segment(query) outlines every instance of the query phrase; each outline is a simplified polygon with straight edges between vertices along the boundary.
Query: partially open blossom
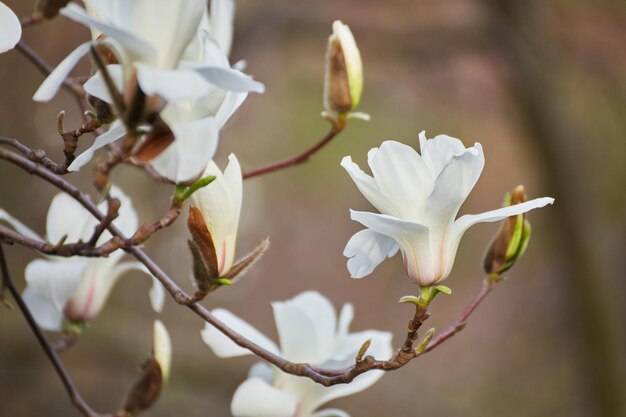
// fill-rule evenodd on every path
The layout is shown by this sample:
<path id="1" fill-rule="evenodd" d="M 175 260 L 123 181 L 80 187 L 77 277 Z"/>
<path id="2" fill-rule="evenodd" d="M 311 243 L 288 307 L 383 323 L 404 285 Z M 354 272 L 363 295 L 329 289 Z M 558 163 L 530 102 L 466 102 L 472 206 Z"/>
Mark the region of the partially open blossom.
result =
<path id="1" fill-rule="evenodd" d="M 344 255 L 349 257 L 348 268 L 353 278 L 365 277 L 386 258 L 401 250 L 406 271 L 410 279 L 422 287 L 436 284 L 448 277 L 452 268 L 460 240 L 467 229 L 476 223 L 496 221 L 553 203 L 554 199 L 546 197 L 474 215 L 465 215 L 455 220 L 458 211 L 478 180 L 484 165 L 482 146 L 477 142 L 473 147 L 465 148 L 461 141 L 446 135 L 440 135 L 428 141 L 423 131 L 419 136 L 421 155 L 409 146 L 393 141 L 386 141 L 378 148 L 373 148 L 368 154 L 368 160 L 373 176 L 366 175 L 347 155 L 341 163 L 365 197 L 381 214 L 351 210 L 351 218 L 369 228 L 355 234 L 346 245 Z"/>
<path id="2" fill-rule="evenodd" d="M 6 52 L 14 47 L 20 40 L 22 32 L 20 21 L 13 11 L 7 6 L 4 3 L 0 2 L 0 53 Z"/>
<path id="3" fill-rule="evenodd" d="M 218 276 L 223 276 L 228 273 L 233 264 L 235 257 L 236 240 L 242 201 L 242 175 L 239 163 L 235 155 L 231 154 L 226 168 L 223 173 L 212 160 L 205 171 L 204 176 L 216 176 L 215 180 L 208 185 L 195 192 L 190 199 L 192 208 L 198 209 L 208 232 L 214 248 Z"/>
<path id="4" fill-rule="evenodd" d="M 23 297 L 38 324 L 43 328 L 49 330 L 60 330 L 64 317 L 70 321 L 80 323 L 90 321 L 96 317 L 102 309 L 114 285 L 123 274 L 131 270 L 147 271 L 139 262 L 119 262 L 125 253 L 118 249 L 105 258 L 95 258 L 75 257 L 67 258 L 50 256 L 45 259 L 35 260 L 28 264 L 25 271 L 27 285 Z M 47 240 L 53 244 L 63 240 L 67 242 L 88 241 L 97 223 L 91 214 L 67 194 L 61 193 L 54 197 L 47 214 Z M 119 216 L 112 222 L 126 234 L 133 234 L 137 228 L 137 217 L 130 200 L 118 187 L 112 186 L 110 194 L 121 201 Z M 153 278 L 153 285 L 149 296 L 154 309 L 160 312 L 164 299 L 164 291 L 162 285 Z M 9 223 L 18 231 L 27 236 L 41 240 L 37 234 L 0 209 L 0 219 Z M 106 230 L 96 243 L 101 244 L 112 237 Z M 106 212 L 105 202 L 99 208 Z"/>
<path id="5" fill-rule="evenodd" d="M 338 20 L 333 23 L 333 34 L 329 37 L 326 56 L 326 68 L 324 100 L 326 110 L 330 115 L 346 114 L 359 104 L 363 86 L 363 69 L 359 50 L 349 27 Z"/>
<path id="6" fill-rule="evenodd" d="M 302 362 L 325 368 L 341 369 L 352 365 L 364 342 L 371 339 L 367 354 L 382 359 L 388 359 L 392 354 L 391 333 L 370 330 L 354 333 L 349 333 L 349 326 L 354 316 L 352 304 L 344 304 L 338 319 L 331 303 L 319 293 L 311 291 L 301 294 L 288 301 L 271 303 L 280 341 L 280 349 L 275 343 L 246 322 L 226 310 L 218 309 L 213 311 L 216 317 L 232 329 L 246 337 L 258 345 L 293 362 Z M 250 370 L 249 377 L 235 392 L 231 405 L 231 411 L 234 417 L 296 417 L 348 416 L 344 411 L 335 409 L 316 410 L 328 401 L 357 393 L 371 386 L 382 377 L 383 371 L 371 371 L 358 376 L 351 383 L 325 387 L 308 379 L 287 374 L 264 363 L 258 363 Z M 219 357 L 233 357 L 251 354 L 248 350 L 238 346 L 208 323 L 202 333 L 202 338 Z"/>

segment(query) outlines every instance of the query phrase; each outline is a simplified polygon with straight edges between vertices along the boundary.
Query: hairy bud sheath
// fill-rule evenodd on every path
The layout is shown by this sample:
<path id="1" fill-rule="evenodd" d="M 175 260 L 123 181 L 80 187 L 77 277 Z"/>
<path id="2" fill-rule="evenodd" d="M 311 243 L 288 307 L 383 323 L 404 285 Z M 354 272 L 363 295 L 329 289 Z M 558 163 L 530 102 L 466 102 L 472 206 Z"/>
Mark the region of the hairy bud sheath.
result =
<path id="1" fill-rule="evenodd" d="M 359 103 L 362 90 L 363 78 L 362 64 L 359 50 L 348 26 L 336 20 L 333 24 L 333 34 L 329 37 L 326 58 L 324 104 L 327 111 L 334 114 L 345 114 L 355 108 Z"/>
<path id="2" fill-rule="evenodd" d="M 524 252 L 527 246 L 530 236 L 530 224 L 525 218 L 525 213 L 520 215 L 508 217 L 501 222 L 500 228 L 491 243 L 484 259 L 484 269 L 487 274 L 500 274 L 511 268 L 516 261 Z M 527 200 L 525 193 L 524 187 L 520 185 L 513 190 L 512 194 L 505 197 L 505 206 L 520 204 Z"/>

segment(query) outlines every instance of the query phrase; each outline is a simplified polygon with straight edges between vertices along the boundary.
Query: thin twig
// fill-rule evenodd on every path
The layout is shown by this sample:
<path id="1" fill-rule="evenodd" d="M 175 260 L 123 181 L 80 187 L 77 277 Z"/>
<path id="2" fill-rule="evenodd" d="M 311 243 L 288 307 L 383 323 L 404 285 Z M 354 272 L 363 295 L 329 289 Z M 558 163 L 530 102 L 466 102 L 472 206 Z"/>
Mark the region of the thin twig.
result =
<path id="1" fill-rule="evenodd" d="M 330 131 L 317 143 L 305 151 L 292 157 L 255 169 L 248 171 L 243 174 L 243 180 L 254 177 L 263 175 L 306 162 L 310 157 L 316 153 L 326 145 L 345 128 L 345 122 L 334 124 Z"/>
<path id="2" fill-rule="evenodd" d="M 84 416 L 91 417 L 102 417 L 96 412 L 85 402 L 58 356 L 54 349 L 47 340 L 43 333 L 39 328 L 14 284 L 10 275 L 3 248 L 0 243 L 0 267 L 2 274 L 3 283 L 12 295 L 21 312 L 55 370 L 62 382 L 69 396 L 71 401 L 75 406 Z"/>

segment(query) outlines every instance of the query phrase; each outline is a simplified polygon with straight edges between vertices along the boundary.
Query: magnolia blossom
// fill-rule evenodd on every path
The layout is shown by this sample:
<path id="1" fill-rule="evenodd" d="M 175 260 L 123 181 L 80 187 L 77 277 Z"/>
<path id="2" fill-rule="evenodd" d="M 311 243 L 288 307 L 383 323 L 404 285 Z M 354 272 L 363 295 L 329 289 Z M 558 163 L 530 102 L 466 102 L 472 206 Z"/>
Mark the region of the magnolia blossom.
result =
<path id="1" fill-rule="evenodd" d="M 232 267 L 235 257 L 236 238 L 242 202 L 242 175 L 239 163 L 235 155 L 231 154 L 229 158 L 229 162 L 223 174 L 212 160 L 205 171 L 203 176 L 216 176 L 215 180 L 205 187 L 198 190 L 191 197 L 191 206 L 199 209 L 202 215 L 214 245 L 218 272 L 220 276 L 225 275 Z"/>
<path id="2" fill-rule="evenodd" d="M 1 2 L 0 3 L 0 53 L 6 52 L 14 47 L 20 40 L 22 31 L 20 22 L 18 18 L 11 9 Z"/>
<path id="3" fill-rule="evenodd" d="M 284 302 L 274 302 L 272 305 L 280 342 L 280 348 L 272 341 L 249 324 L 226 310 L 216 309 L 212 313 L 228 326 L 260 346 L 291 361 L 309 363 L 313 365 L 338 369 L 352 365 L 361 346 L 366 340 L 372 339 L 367 354 L 386 359 L 392 355 L 391 333 L 371 330 L 354 333 L 349 333 L 349 326 L 354 316 L 352 304 L 344 304 L 338 319 L 331 303 L 319 293 L 310 291 Z M 344 411 L 335 409 L 316 410 L 326 402 L 359 392 L 371 386 L 382 377 L 384 371 L 371 371 L 356 377 L 352 383 L 325 387 L 308 379 L 287 374 L 264 363 L 258 363 L 251 370 L 248 379 L 240 385 L 234 395 L 231 406 L 231 412 L 236 417 L 296 417 L 349 416 Z M 238 346 L 208 323 L 202 333 L 202 338 L 219 357 L 233 357 L 251 354 L 248 350 Z"/>
<path id="4" fill-rule="evenodd" d="M 351 210 L 351 218 L 369 228 L 356 233 L 349 241 L 343 254 L 350 258 L 347 265 L 353 278 L 360 278 L 370 274 L 385 258 L 395 255 L 399 249 L 403 256 L 405 269 L 409 277 L 421 286 L 430 286 L 442 281 L 450 274 L 461 237 L 470 226 L 482 222 L 493 222 L 553 203 L 554 199 L 546 197 L 474 215 L 465 215 L 455 220 L 457 213 L 477 181 L 483 169 L 484 159 L 482 147 L 478 142 L 473 147 L 465 148 L 461 141 L 446 135 L 440 135 L 428 141 L 423 131 L 419 136 L 421 155 L 409 146 L 393 141 L 386 141 L 378 148 L 373 148 L 368 154 L 368 163 L 372 171 L 373 177 L 366 174 L 347 155 L 341 163 L 365 197 L 381 214 Z"/>
<path id="5" fill-rule="evenodd" d="M 94 258 L 76 257 L 66 258 L 51 256 L 46 259 L 35 260 L 28 264 L 25 271 L 27 286 L 22 296 L 38 324 L 43 328 L 49 330 L 61 330 L 63 317 L 74 322 L 86 322 L 96 317 L 103 307 L 114 285 L 123 274 L 131 270 L 148 271 L 138 262 L 119 262 L 125 253 L 121 250 L 117 250 L 105 258 Z M 66 194 L 62 193 L 55 196 L 50 206 L 47 217 L 47 241 L 55 243 L 65 240 L 66 242 L 87 241 L 92 234 L 97 222 L 89 212 Z M 121 201 L 119 216 L 112 222 L 126 234 L 133 234 L 137 228 L 137 217 L 131 201 L 121 190 L 114 186 L 111 190 L 111 195 Z M 41 240 L 37 234 L 4 211 L 0 209 L 0 219 L 9 223 L 18 231 L 28 237 Z M 153 278 L 153 285 L 149 295 L 154 310 L 160 311 L 164 301 L 164 291 L 161 284 Z M 105 231 L 96 243 L 100 244 L 111 238 L 110 232 Z M 101 205 L 100 210 L 106 210 L 105 206 Z"/>
<path id="6" fill-rule="evenodd" d="M 95 41 L 105 35 L 102 41 L 114 52 L 123 69 L 124 79 L 128 83 L 134 75 L 143 92 L 148 95 L 158 95 L 167 101 L 201 98 L 208 93 L 212 84 L 229 90 L 242 92 L 263 90 L 263 86 L 236 70 L 208 65 L 181 64 L 181 59 L 187 47 L 197 34 L 201 20 L 207 9 L 205 0 L 91 0 L 86 2 L 87 10 L 73 3 L 60 10 L 61 14 L 90 28 Z M 50 74 L 32 98 L 37 101 L 48 101 L 54 96 L 73 67 L 89 50 L 92 42 L 85 42 L 78 47 Z"/>

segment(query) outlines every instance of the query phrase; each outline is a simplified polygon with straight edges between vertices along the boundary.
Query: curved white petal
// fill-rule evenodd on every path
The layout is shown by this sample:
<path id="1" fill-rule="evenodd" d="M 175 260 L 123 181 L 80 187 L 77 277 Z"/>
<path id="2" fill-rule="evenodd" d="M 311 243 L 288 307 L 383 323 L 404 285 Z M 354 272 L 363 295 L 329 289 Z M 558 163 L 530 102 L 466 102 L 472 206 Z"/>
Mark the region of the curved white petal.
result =
<path id="1" fill-rule="evenodd" d="M 169 377 L 171 366 L 172 348 L 170 336 L 165 326 L 160 320 L 156 320 L 153 325 L 153 356 L 159 365 L 161 370 L 162 376 L 165 382 Z"/>
<path id="2" fill-rule="evenodd" d="M 97 137 L 91 147 L 90 147 L 82 153 L 72 162 L 68 168 L 68 171 L 78 171 L 83 166 L 87 164 L 93 157 L 95 151 L 115 141 L 120 139 L 126 135 L 126 128 L 121 122 L 117 121 L 111 125 L 109 130 L 103 134 Z"/>
<path id="3" fill-rule="evenodd" d="M 119 187 L 112 185 L 110 189 L 110 196 L 119 199 L 121 204 L 118 216 L 112 223 L 121 230 L 127 236 L 134 234 L 138 227 L 138 221 L 137 214 L 134 208 L 131 198 L 126 195 Z M 106 202 L 103 202 L 99 207 L 101 211 L 106 212 Z M 145 274 L 149 274 L 149 272 L 144 269 Z M 114 252 L 118 254 L 122 252 Z"/>
<path id="4" fill-rule="evenodd" d="M 40 86 L 33 96 L 33 100 L 39 102 L 46 102 L 52 99 L 62 85 L 64 80 L 66 79 L 71 71 L 78 62 L 89 50 L 91 42 L 87 42 L 80 45 L 69 54 L 48 76 Z"/>
<path id="5" fill-rule="evenodd" d="M 245 381 L 239 386 L 234 395 L 231 405 L 231 412 L 234 417 L 294 417 L 298 404 L 298 399 L 295 394 L 280 390 L 271 386 L 263 380 L 258 378 L 253 378 Z"/>
<path id="6" fill-rule="evenodd" d="M 19 233 L 31 239 L 42 240 L 41 236 L 35 232 L 26 225 L 14 217 L 4 210 L 0 208 L 0 221 L 4 221 L 8 223 L 11 227 Z"/>
<path id="7" fill-rule="evenodd" d="M 56 308 L 52 302 L 34 292 L 31 288 L 27 287 L 22 294 L 22 298 L 39 327 L 45 330 L 52 331 L 57 331 L 61 330 L 63 317 L 60 309 Z"/>
<path id="8" fill-rule="evenodd" d="M 321 363 L 331 356 L 334 346 L 336 327 L 336 316 L 335 311 L 330 301 L 317 292 L 307 291 L 288 301 L 272 303 L 273 311 L 283 356 L 289 360 L 296 362 Z"/>
<path id="9" fill-rule="evenodd" d="M 351 217 L 352 219 L 377 232 L 388 236 L 394 238 L 402 251 L 405 268 L 409 277 L 417 282 L 420 286 L 428 286 L 438 277 L 434 277 L 433 261 L 430 244 L 429 231 L 428 227 L 420 224 L 385 215 L 351 210 Z"/>
<path id="10" fill-rule="evenodd" d="M 462 142 L 458 139 L 445 135 L 438 135 L 434 138 L 430 140 L 426 139 L 425 131 L 421 131 L 419 135 L 420 151 L 423 159 L 434 177 L 438 176 L 443 168 L 447 165 L 453 156 L 463 153 L 466 149 Z"/>
<path id="11" fill-rule="evenodd" d="M 0 54 L 13 48 L 20 40 L 22 32 L 20 21 L 13 11 L 3 3 L 0 1 Z M 231 27 L 232 25 L 232 19 L 231 21 Z"/>
<path id="12" fill-rule="evenodd" d="M 25 278 L 29 289 L 40 297 L 48 301 L 60 312 L 75 292 L 81 280 L 83 273 L 87 266 L 87 260 L 81 259 L 66 261 L 51 261 L 39 259 L 33 261 L 28 264 L 25 270 Z"/>
<path id="13" fill-rule="evenodd" d="M 274 370 L 272 368 L 268 363 L 264 362 L 256 362 L 250 369 L 248 373 L 248 378 L 259 378 L 263 380 L 269 384 L 271 384 L 273 379 L 274 374 Z"/>
<path id="14" fill-rule="evenodd" d="M 347 335 L 349 331 L 349 327 L 354 317 L 354 306 L 350 303 L 346 303 L 342 308 L 339 317 L 338 321 L 337 334 L 340 336 Z"/>
<path id="15" fill-rule="evenodd" d="M 249 76 L 241 72 L 231 68 L 225 68 L 217 66 L 201 66 L 195 68 L 195 71 L 200 74 L 209 82 L 225 90 L 236 92 L 251 92 L 262 93 L 266 90 L 263 84 L 254 80 Z"/>
<path id="16" fill-rule="evenodd" d="M 74 3 L 70 3 L 60 10 L 60 14 L 85 26 L 92 29 L 96 29 L 116 40 L 124 48 L 125 52 L 135 60 L 139 59 L 143 62 L 155 63 L 156 59 L 156 50 L 151 44 L 127 30 L 104 21 L 91 16 L 81 7 Z M 94 6 L 101 4 L 105 2 L 94 2 Z M 115 3 L 120 5 L 120 2 Z"/>
<path id="17" fill-rule="evenodd" d="M 396 207 L 393 201 L 389 199 L 385 193 L 380 188 L 377 182 L 363 171 L 360 168 L 357 164 L 353 162 L 350 156 L 345 156 L 341 162 L 341 166 L 347 171 L 359 190 L 374 207 L 382 213 L 392 215 L 399 216 L 400 212 Z"/>
<path id="18" fill-rule="evenodd" d="M 335 355 L 332 359 L 337 362 L 347 361 L 346 366 L 350 365 L 360 348 L 366 340 L 371 339 L 371 344 L 367 351 L 366 355 L 371 355 L 380 360 L 385 360 L 391 357 L 393 353 L 392 343 L 392 333 L 373 330 L 366 330 L 361 332 L 347 333 L 338 337 L 335 350 Z"/>
<path id="19" fill-rule="evenodd" d="M 431 193 L 434 183 L 434 179 L 422 158 L 413 148 L 395 141 L 384 141 L 376 152 L 370 151 L 369 164 L 376 182 L 381 190 L 394 204 L 398 211 L 401 218 L 417 222 L 422 222 L 423 213 L 427 198 Z"/>
<path id="20" fill-rule="evenodd" d="M 97 222 L 87 210 L 70 196 L 64 193 L 59 193 L 53 199 L 49 208 L 46 221 L 47 237 L 48 241 L 52 243 L 58 243 L 65 235 L 68 243 L 77 241 L 80 239 L 85 240 L 89 239 Z"/>
<path id="21" fill-rule="evenodd" d="M 212 312 L 218 319 L 233 330 L 258 345 L 273 353 L 278 354 L 279 350 L 276 344 L 248 323 L 226 310 L 222 309 L 215 309 Z M 214 327 L 207 323 L 201 333 L 202 339 L 214 352 L 218 357 L 227 358 L 253 354 L 248 350 L 239 346 Z"/>
<path id="22" fill-rule="evenodd" d="M 143 92 L 147 95 L 153 95 L 157 94 L 167 101 L 175 102 L 181 100 L 194 100 L 199 99 L 207 95 L 211 91 L 210 86 L 203 76 L 192 70 L 184 69 L 160 69 L 136 62 L 137 74 L 137 80 Z"/>
<path id="23" fill-rule="evenodd" d="M 113 102 L 101 72 L 98 71 L 86 81 L 83 87 L 88 94 L 98 98 L 108 103 L 112 103 Z M 118 64 L 107 65 L 107 71 L 115 85 L 116 85 L 119 91 L 123 91 L 124 81 L 124 74 L 122 65 Z"/>
<path id="24" fill-rule="evenodd" d="M 217 149 L 219 132 L 215 118 L 210 117 L 191 122 L 169 125 L 175 136 L 174 142 L 163 152 L 150 162 L 153 167 L 160 175 L 178 183 L 193 179 L 202 174 L 209 162 L 213 157 Z"/>
<path id="25" fill-rule="evenodd" d="M 502 220 L 508 217 L 524 213 L 534 209 L 543 207 L 554 202 L 554 198 L 546 197 L 542 197 L 525 202 L 474 215 L 466 215 L 462 216 L 454 222 L 453 229 L 450 237 L 450 241 L 448 251 L 449 260 L 447 269 L 444 277 L 450 273 L 452 267 L 458 246 L 463 235 L 467 229 L 477 223 L 486 222 L 494 222 Z"/>
<path id="26" fill-rule="evenodd" d="M 400 248 L 394 238 L 379 233 L 373 230 L 367 229 L 356 233 L 348 242 L 344 250 L 343 255 L 350 258 L 347 263 L 348 270 L 350 271 L 352 278 L 361 278 L 368 275 L 384 260 L 395 255 Z"/>
<path id="27" fill-rule="evenodd" d="M 210 32 L 217 42 L 225 55 L 229 55 L 232 42 L 235 6 L 233 0 L 212 0 L 210 6 Z"/>
<path id="28" fill-rule="evenodd" d="M 152 286 L 149 292 L 149 296 L 151 305 L 154 310 L 159 313 L 162 312 L 163 307 L 165 299 L 165 291 L 162 284 L 156 278 L 152 277 Z"/>
<path id="29" fill-rule="evenodd" d="M 222 49 L 217 40 L 213 37 L 211 33 L 207 31 L 201 31 L 202 43 L 202 53 L 201 62 L 207 65 L 228 68 L 229 64 L 227 53 Z"/>
<path id="30" fill-rule="evenodd" d="M 241 105 L 246 98 L 248 93 L 238 93 L 230 91 L 225 93 L 226 94 L 215 116 L 217 122 L 220 129 L 221 129 L 234 113 Z"/>

